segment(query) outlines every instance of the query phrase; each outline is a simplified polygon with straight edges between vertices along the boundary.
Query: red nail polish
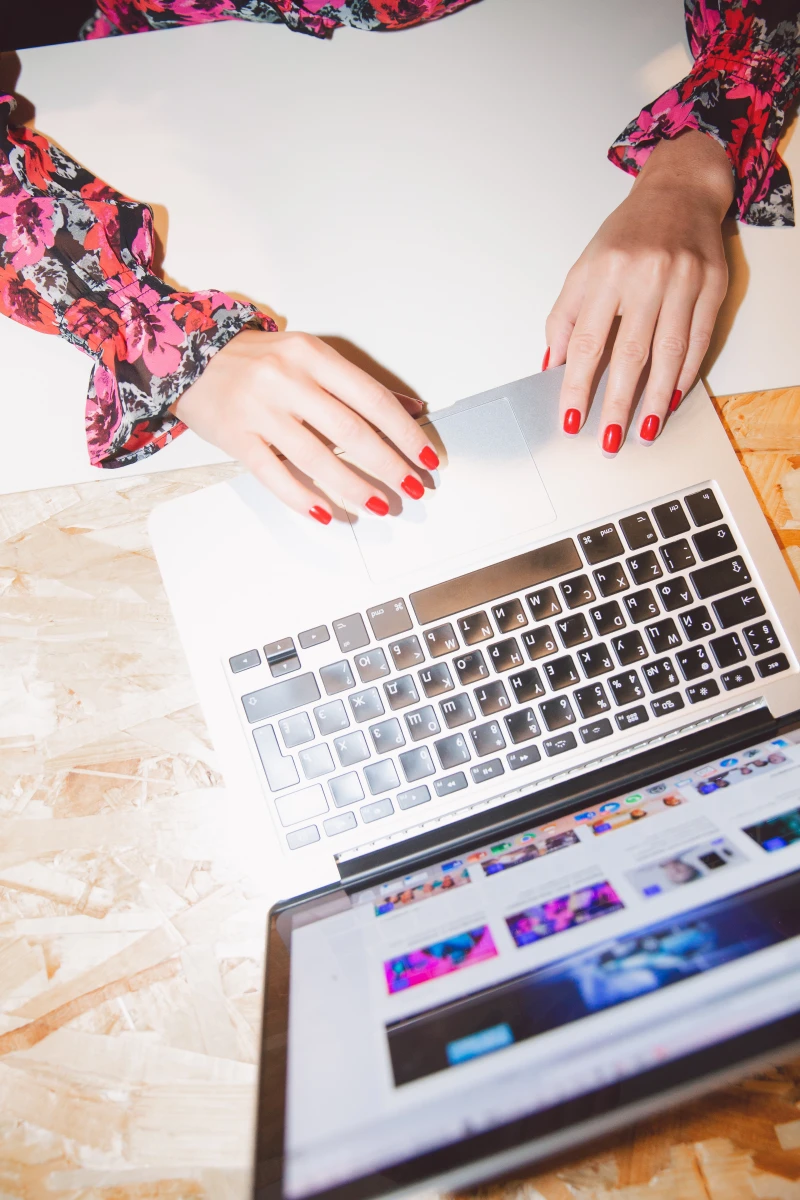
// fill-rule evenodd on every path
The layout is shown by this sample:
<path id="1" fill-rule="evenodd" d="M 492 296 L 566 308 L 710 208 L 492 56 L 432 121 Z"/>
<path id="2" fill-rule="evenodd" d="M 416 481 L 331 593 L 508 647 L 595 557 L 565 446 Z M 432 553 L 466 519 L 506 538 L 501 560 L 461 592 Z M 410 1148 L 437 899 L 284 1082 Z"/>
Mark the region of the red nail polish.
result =
<path id="1" fill-rule="evenodd" d="M 641 439 L 647 442 L 652 442 L 658 434 L 660 423 L 659 417 L 653 414 L 649 414 L 643 421 L 640 428 L 640 435 Z"/>
<path id="2" fill-rule="evenodd" d="M 545 372 L 548 368 L 550 355 L 550 350 L 549 346 L 548 346 L 543 357 L 541 370 Z"/>
<path id="3" fill-rule="evenodd" d="M 606 454 L 616 454 L 620 448 L 622 437 L 622 427 L 618 424 L 611 424 L 606 427 L 603 438 L 602 447 Z"/>
<path id="4" fill-rule="evenodd" d="M 680 390 L 676 389 L 671 398 L 668 410 L 671 413 L 677 410 L 680 405 L 683 395 Z"/>
<path id="5" fill-rule="evenodd" d="M 573 435 L 579 432 L 581 425 L 581 415 L 580 411 L 574 408 L 569 408 L 564 415 L 563 426 L 564 432 Z"/>
<path id="6" fill-rule="evenodd" d="M 369 498 L 365 505 L 366 508 L 376 515 L 383 516 L 389 514 L 389 506 L 386 501 L 379 497 L 374 496 Z"/>
<path id="7" fill-rule="evenodd" d="M 419 460 L 425 468 L 431 471 L 435 470 L 439 467 L 440 463 L 438 456 L 430 446 L 425 446 L 419 454 Z"/>
<path id="8" fill-rule="evenodd" d="M 414 476 L 408 475 L 401 481 L 401 487 L 404 492 L 413 499 L 418 500 L 424 495 L 425 488 L 420 481 Z"/>
<path id="9" fill-rule="evenodd" d="M 323 525 L 328 525 L 332 519 L 332 515 L 320 506 L 313 506 L 309 511 L 309 515 L 314 519 Z"/>

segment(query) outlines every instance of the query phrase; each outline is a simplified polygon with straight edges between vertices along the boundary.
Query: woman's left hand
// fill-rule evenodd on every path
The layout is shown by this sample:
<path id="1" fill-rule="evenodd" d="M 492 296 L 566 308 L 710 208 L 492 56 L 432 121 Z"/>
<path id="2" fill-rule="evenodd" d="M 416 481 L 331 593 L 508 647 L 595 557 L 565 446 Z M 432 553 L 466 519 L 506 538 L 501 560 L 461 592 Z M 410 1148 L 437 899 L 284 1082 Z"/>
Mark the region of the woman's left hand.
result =
<path id="1" fill-rule="evenodd" d="M 660 142 L 640 172 L 628 197 L 607 219 L 573 267 L 546 323 L 549 368 L 567 363 L 560 399 L 560 420 L 566 433 L 577 434 L 586 419 L 595 375 L 616 317 L 620 316 L 601 413 L 600 442 L 606 454 L 616 454 L 622 443 L 642 373 L 650 358 L 650 370 L 643 397 L 638 437 L 650 444 L 662 429 L 667 413 L 675 409 L 698 375 L 727 286 L 727 271 L 720 226 L 733 198 L 733 176 L 724 150 L 707 135 L 690 130 L 673 141 Z"/>

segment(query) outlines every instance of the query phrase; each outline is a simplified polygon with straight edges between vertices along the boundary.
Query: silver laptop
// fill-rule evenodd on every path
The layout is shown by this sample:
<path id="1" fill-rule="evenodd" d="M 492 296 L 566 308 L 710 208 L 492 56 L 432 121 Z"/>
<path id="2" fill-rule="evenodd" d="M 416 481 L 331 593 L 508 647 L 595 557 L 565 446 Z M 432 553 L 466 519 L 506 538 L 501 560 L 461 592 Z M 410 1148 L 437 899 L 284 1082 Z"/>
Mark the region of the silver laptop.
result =
<path id="1" fill-rule="evenodd" d="M 355 1197 L 462 1185 L 546 1156 L 789 1046 L 798 1036 L 800 849 L 800 746 L 792 734 L 800 714 L 800 605 L 796 588 L 708 398 L 699 385 L 652 448 L 630 442 L 612 463 L 601 458 L 590 427 L 570 441 L 557 429 L 558 370 L 470 398 L 430 418 L 430 436 L 444 464 L 423 501 L 384 520 L 349 513 L 325 530 L 286 512 L 247 477 L 166 505 L 152 519 L 155 548 L 232 796 L 251 815 L 252 853 L 276 883 L 270 924 L 256 1186 L 259 1195 Z"/>

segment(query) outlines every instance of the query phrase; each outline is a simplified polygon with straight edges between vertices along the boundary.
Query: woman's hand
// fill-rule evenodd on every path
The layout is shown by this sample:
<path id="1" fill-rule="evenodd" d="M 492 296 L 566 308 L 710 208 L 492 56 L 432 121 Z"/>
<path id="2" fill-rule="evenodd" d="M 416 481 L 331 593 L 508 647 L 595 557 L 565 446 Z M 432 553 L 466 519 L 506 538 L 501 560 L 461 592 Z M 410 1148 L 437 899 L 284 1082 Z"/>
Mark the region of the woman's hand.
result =
<path id="1" fill-rule="evenodd" d="M 642 442 L 651 444 L 662 428 L 668 411 L 673 411 L 694 381 L 704 357 L 727 286 L 727 271 L 720 226 L 733 198 L 733 176 L 724 150 L 707 135 L 692 130 L 657 146 L 637 178 L 627 199 L 610 215 L 571 270 L 546 324 L 549 368 L 567 362 L 560 398 L 560 417 L 565 433 L 576 434 L 585 421 L 594 377 L 616 317 L 621 316 L 611 358 L 600 423 L 600 442 L 606 454 L 614 455 L 620 448 L 641 375 L 650 357 L 650 372 L 644 392 L 638 434 Z"/>
<path id="2" fill-rule="evenodd" d="M 340 498 L 383 517 L 390 508 L 383 489 L 369 484 L 326 445 L 324 439 L 343 450 L 363 471 L 395 492 L 402 491 L 414 500 L 423 497 L 424 484 L 406 460 L 435 471 L 439 459 L 423 433 L 394 394 L 317 338 L 304 333 L 243 330 L 212 358 L 200 378 L 173 404 L 173 412 L 195 433 L 241 461 L 256 478 L 291 508 L 327 525 L 332 517 L 330 504 L 298 480 L 278 457 L 278 452 L 318 484 L 329 497 Z"/>

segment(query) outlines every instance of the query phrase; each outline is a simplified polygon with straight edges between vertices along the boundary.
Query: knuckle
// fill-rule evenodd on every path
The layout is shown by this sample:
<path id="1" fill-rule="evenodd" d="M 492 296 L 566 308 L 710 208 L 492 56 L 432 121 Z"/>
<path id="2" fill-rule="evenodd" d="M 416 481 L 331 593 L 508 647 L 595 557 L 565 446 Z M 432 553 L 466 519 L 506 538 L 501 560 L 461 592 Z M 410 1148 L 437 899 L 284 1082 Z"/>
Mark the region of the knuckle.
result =
<path id="1" fill-rule="evenodd" d="M 705 354 L 711 342 L 711 330 L 706 328 L 702 328 L 693 331 L 690 337 L 690 345 L 693 352 Z"/>
<path id="2" fill-rule="evenodd" d="M 659 353 L 671 358 L 681 359 L 686 356 L 687 344 L 686 339 L 676 335 L 666 334 L 658 337 L 656 341 L 656 348 Z"/>
<path id="3" fill-rule="evenodd" d="M 362 423 L 355 413 L 344 405 L 339 403 L 334 411 L 330 427 L 332 439 L 336 444 L 343 445 L 354 442 L 363 431 Z"/>
<path id="4" fill-rule="evenodd" d="M 299 356 L 303 356 L 315 352 L 318 348 L 318 339 L 313 335 L 309 334 L 304 331 L 292 331 L 286 334 L 287 339 L 286 343 L 288 348 L 291 353 Z"/>
<path id="5" fill-rule="evenodd" d="M 604 343 L 602 339 L 590 332 L 575 332 L 570 340 L 568 353 L 578 359 L 591 362 L 599 359 L 602 353 Z"/>
<path id="6" fill-rule="evenodd" d="M 644 363 L 647 357 L 648 351 L 648 347 L 643 343 L 637 339 L 626 337 L 615 346 L 615 352 L 625 363 L 635 365 Z"/>

